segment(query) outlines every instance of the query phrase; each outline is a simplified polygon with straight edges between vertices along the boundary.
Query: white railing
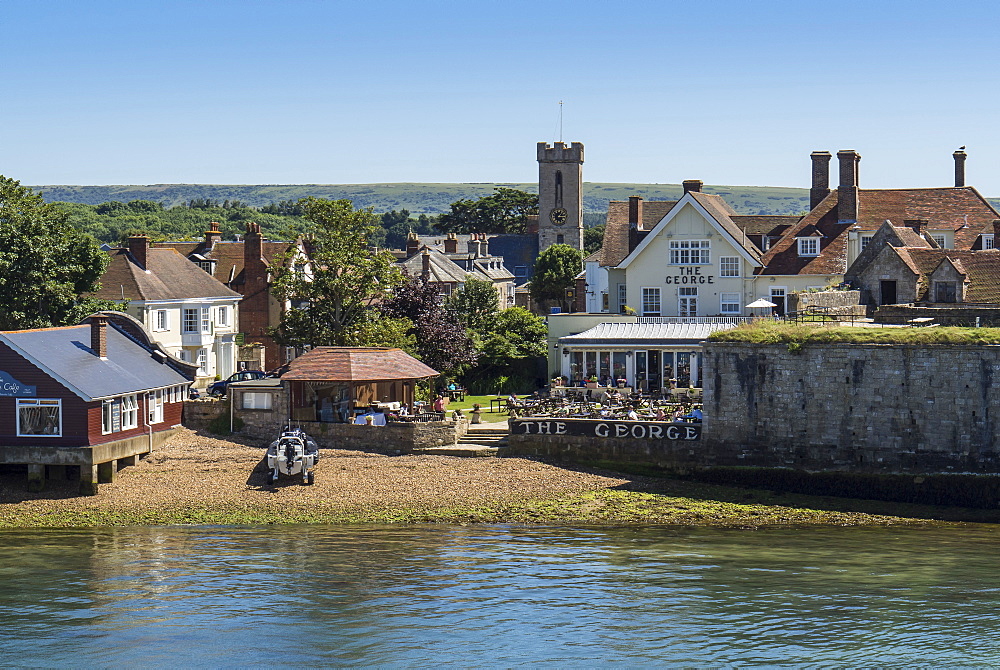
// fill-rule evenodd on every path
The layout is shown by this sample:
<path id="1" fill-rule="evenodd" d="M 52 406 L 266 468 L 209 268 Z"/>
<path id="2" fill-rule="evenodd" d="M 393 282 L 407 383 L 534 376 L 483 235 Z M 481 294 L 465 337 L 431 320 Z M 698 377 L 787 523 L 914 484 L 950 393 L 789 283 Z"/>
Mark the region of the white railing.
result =
<path id="1" fill-rule="evenodd" d="M 707 316 L 695 317 L 671 317 L 637 317 L 637 323 L 644 324 L 658 324 L 681 323 L 706 324 L 716 324 L 737 325 L 748 322 L 760 317 L 740 316 L 717 316 L 711 317 Z"/>

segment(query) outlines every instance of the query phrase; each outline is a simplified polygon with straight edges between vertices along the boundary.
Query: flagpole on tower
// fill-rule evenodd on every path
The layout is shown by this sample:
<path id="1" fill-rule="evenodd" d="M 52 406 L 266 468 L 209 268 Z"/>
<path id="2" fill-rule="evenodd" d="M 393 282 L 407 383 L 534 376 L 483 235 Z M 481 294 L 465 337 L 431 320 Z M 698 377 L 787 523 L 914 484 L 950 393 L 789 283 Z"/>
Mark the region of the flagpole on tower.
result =
<path id="1" fill-rule="evenodd" d="M 563 143 L 563 101 L 560 100 L 559 105 L 559 141 Z"/>

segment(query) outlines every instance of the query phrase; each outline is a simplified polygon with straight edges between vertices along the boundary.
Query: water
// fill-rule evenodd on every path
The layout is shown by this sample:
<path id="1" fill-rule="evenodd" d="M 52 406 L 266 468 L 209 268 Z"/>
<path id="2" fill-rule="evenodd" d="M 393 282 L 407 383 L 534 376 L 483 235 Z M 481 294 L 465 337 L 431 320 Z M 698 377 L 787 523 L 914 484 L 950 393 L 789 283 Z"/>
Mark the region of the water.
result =
<path id="1" fill-rule="evenodd" d="M 585 529 L 434 525 L 416 526 L 169 527 L 89 530 L 4 531 L 0 537 L 0 666 L 295 666 L 310 665 L 451 666 L 874 665 L 983 665 L 1000 663 L 1000 595 L 996 573 L 1000 528 L 989 526 L 934 528 L 844 528 L 748 530 L 678 529 Z"/>

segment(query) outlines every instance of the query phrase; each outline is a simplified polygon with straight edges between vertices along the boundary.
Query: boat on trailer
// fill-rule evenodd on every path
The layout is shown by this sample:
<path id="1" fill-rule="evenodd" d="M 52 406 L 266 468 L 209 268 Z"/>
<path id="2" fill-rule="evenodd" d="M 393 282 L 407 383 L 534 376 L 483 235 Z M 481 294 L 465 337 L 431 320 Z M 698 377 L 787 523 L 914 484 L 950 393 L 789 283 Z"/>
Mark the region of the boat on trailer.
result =
<path id="1" fill-rule="evenodd" d="M 277 439 L 271 442 L 267 450 L 268 484 L 276 484 L 282 475 L 293 477 L 301 475 L 303 485 L 310 485 L 314 484 L 314 469 L 320 457 L 318 444 L 300 428 L 287 427 Z"/>

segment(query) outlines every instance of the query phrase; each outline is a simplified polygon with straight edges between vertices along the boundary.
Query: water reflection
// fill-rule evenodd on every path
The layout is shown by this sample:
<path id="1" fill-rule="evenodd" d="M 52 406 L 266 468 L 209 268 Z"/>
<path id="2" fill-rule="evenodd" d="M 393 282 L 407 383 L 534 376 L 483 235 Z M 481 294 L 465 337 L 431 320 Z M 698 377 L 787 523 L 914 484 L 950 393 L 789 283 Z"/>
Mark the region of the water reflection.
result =
<path id="1" fill-rule="evenodd" d="M 990 664 L 999 661 L 1000 595 L 991 574 L 998 545 L 995 527 L 730 530 L 688 529 L 580 529 L 485 526 L 347 527 L 302 526 L 269 528 L 177 527 L 0 533 L 0 662 L 4 665 L 363 665 L 772 664 Z"/>

